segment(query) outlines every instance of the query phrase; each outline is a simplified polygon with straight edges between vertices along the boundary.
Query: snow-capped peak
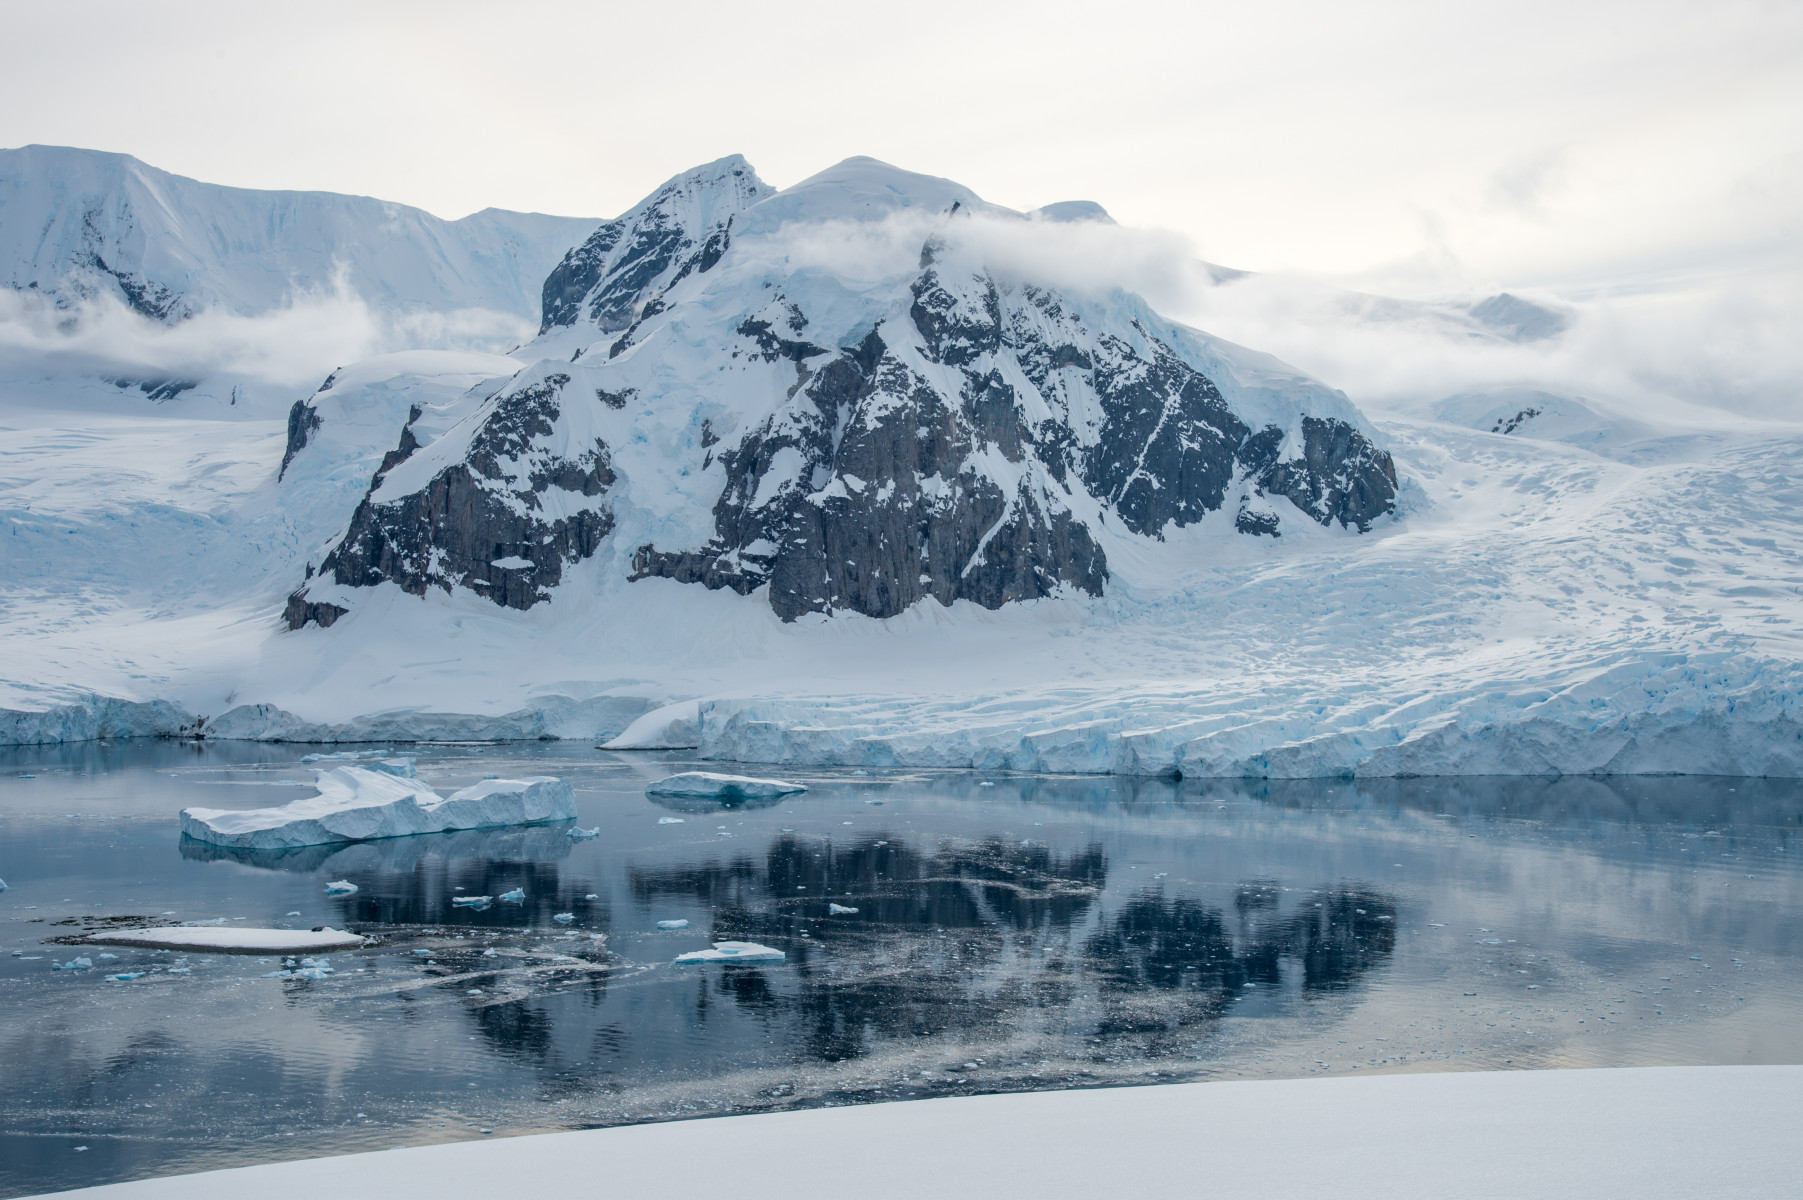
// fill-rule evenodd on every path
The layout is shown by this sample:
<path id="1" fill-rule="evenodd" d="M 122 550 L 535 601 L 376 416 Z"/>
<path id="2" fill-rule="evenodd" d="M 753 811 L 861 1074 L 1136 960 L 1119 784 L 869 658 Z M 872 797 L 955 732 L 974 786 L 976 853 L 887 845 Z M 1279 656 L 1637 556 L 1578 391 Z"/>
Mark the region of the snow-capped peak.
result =
<path id="1" fill-rule="evenodd" d="M 543 283 L 541 333 L 588 319 L 606 333 L 626 329 L 642 316 L 647 303 L 690 274 L 710 270 L 730 244 L 733 217 L 772 192 L 741 155 L 731 155 L 673 177 L 627 213 L 602 225 L 584 244 L 571 249 Z"/>

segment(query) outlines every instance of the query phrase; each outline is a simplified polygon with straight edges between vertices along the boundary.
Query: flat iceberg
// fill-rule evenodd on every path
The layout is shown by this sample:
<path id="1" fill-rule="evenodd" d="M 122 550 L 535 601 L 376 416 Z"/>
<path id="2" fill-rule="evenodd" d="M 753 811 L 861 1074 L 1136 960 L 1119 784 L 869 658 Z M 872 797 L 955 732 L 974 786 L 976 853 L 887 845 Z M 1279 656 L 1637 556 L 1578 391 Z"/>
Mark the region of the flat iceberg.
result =
<path id="1" fill-rule="evenodd" d="M 781 780 L 722 774 L 711 772 L 683 772 L 647 785 L 646 795 L 709 799 L 765 799 L 806 791 L 805 786 Z"/>
<path id="2" fill-rule="evenodd" d="M 249 927 L 181 926 L 107 931 L 84 939 L 85 944 L 222 953 L 260 954 L 300 954 L 325 950 L 354 948 L 366 945 L 366 939 L 352 932 L 325 927 L 311 930 L 295 930 Z"/>
<path id="3" fill-rule="evenodd" d="M 600 826 L 589 829 L 585 829 L 576 826 L 567 831 L 566 836 L 572 841 L 577 842 L 597 839 L 600 835 Z"/>
<path id="4" fill-rule="evenodd" d="M 688 919 L 669 919 L 656 921 L 656 929 L 667 931 L 687 929 L 690 923 Z"/>
<path id="5" fill-rule="evenodd" d="M 712 948 L 688 952 L 678 956 L 673 960 L 676 965 L 705 963 L 786 962 L 785 952 L 756 943 L 735 941 L 714 942 Z"/>
<path id="6" fill-rule="evenodd" d="M 493 905 L 493 897 L 485 894 L 480 896 L 469 896 L 453 897 L 450 902 L 453 907 L 464 907 L 479 911 L 485 910 Z"/>
<path id="7" fill-rule="evenodd" d="M 857 914 L 860 910 L 856 907 L 845 906 L 835 903 L 829 903 L 829 915 L 844 915 Z"/>
<path id="8" fill-rule="evenodd" d="M 364 767 L 345 766 L 319 773 L 318 795 L 275 808 L 236 811 L 190 808 L 181 813 L 182 833 L 199 841 L 237 848 L 270 849 L 360 841 L 457 830 L 537 824 L 571 819 L 576 815 L 573 794 L 567 782 L 551 777 L 530 777 L 519 780 L 487 779 L 445 797 L 417 780 Z"/>
<path id="9" fill-rule="evenodd" d="M 523 903 L 525 898 L 525 894 L 522 887 L 517 887 L 502 894 L 499 899 L 504 902 L 519 904 Z"/>
<path id="10" fill-rule="evenodd" d="M 359 886 L 346 880 L 328 882 L 325 889 L 326 895 L 349 895 L 354 894 L 359 890 Z"/>

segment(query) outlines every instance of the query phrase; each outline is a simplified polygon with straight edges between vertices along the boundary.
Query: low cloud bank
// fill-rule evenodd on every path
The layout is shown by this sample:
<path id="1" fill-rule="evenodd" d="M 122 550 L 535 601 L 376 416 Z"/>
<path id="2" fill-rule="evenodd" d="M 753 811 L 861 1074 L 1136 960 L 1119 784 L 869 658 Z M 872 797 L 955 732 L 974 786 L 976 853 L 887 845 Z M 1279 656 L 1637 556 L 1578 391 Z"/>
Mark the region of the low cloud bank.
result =
<path id="1" fill-rule="evenodd" d="M 16 378 L 69 377 L 200 380 L 230 378 L 289 387 L 314 384 L 332 368 L 376 354 L 418 348 L 504 351 L 531 338 L 537 327 L 514 314 L 484 309 L 393 311 L 374 308 L 340 279 L 330 291 L 296 292 L 282 307 L 249 316 L 211 308 L 170 326 L 144 317 L 107 292 L 64 307 L 43 296 L 0 289 L 0 374 Z"/>
<path id="2" fill-rule="evenodd" d="M 1803 417 L 1798 394 L 1803 375 L 1803 285 L 1788 271 L 1584 295 L 1514 288 L 1514 295 L 1564 314 L 1564 332 L 1537 340 L 1512 341 L 1471 318 L 1469 306 L 1499 289 L 1447 285 L 1442 299 L 1398 300 L 1351 291 L 1325 278 L 1286 273 L 1226 277 L 1202 264 L 1193 247 L 1175 233 L 1120 226 L 1106 220 L 1059 221 L 982 209 L 956 215 L 906 208 L 879 219 L 796 222 L 734 245 L 740 263 L 773 273 L 827 271 L 858 287 L 901 278 L 919 269 L 923 245 L 936 238 L 946 246 L 945 269 L 985 267 L 1002 280 L 1027 281 L 1100 297 L 1117 290 L 1137 293 L 1163 313 L 1235 342 L 1276 355 L 1314 374 L 1374 412 L 1419 412 L 1437 399 L 1464 392 L 1526 386 L 1569 395 L 1630 415 L 1706 425 L 1736 418 L 1793 421 Z M 414 347 L 505 351 L 532 338 L 536 327 L 516 314 L 480 309 L 400 312 L 375 308 L 352 290 L 341 275 L 330 290 L 296 292 L 283 307 L 251 316 L 209 310 L 172 326 L 146 319 L 106 292 L 68 308 L 28 293 L 0 291 L 0 375 L 243 380 L 287 386 L 311 385 L 328 369 L 375 354 Z"/>

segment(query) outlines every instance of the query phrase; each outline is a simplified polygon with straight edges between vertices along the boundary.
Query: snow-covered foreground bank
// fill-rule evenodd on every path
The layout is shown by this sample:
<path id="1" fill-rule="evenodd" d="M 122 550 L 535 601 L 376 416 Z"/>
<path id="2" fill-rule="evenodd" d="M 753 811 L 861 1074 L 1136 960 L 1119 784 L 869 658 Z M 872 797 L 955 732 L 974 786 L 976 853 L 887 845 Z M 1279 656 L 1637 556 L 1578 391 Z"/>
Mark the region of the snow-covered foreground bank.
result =
<path id="1" fill-rule="evenodd" d="M 106 1186 L 61 1194 L 139 1200 L 382 1194 L 470 1196 L 535 1192 L 653 1197 L 688 1195 L 705 1178 L 727 1173 L 734 1194 L 749 1200 L 852 1192 L 868 1200 L 935 1195 L 949 1198 L 1248 1195 L 1270 1198 L 1513 1198 L 1575 1196 L 1604 1200 L 1654 1197 L 1789 1198 L 1803 1174 L 1803 1144 L 1794 1137 L 1794 1114 L 1803 1099 L 1803 1067 L 1672 1067 L 1664 1068 L 1379 1076 L 1361 1079 L 1239 1082 L 941 1099 L 543 1135 L 308 1160 Z"/>

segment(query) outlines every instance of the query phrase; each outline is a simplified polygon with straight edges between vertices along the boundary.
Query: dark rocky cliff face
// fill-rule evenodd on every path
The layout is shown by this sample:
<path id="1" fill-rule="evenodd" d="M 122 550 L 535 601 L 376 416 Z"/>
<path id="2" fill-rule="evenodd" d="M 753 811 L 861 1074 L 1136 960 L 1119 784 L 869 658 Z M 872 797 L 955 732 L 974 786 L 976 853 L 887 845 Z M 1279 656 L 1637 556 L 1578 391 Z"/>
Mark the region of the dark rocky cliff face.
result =
<path id="1" fill-rule="evenodd" d="M 674 182 L 568 255 L 545 284 L 545 331 L 591 328 L 606 355 L 561 344 L 559 366 L 488 401 L 477 433 L 431 474 L 409 469 L 406 489 L 383 482 L 417 452 L 411 421 L 320 573 L 342 589 L 393 581 L 411 593 L 463 586 L 521 610 L 549 598 L 569 565 L 595 554 L 614 531 L 615 458 L 605 441 L 575 448 L 559 423 L 578 409 L 585 420 L 662 421 L 701 402 L 691 390 L 709 379 L 778 379 L 779 400 L 747 399 L 759 416 L 722 437 L 702 420 L 696 461 L 677 464 L 679 476 L 717 480 L 704 544 L 630 543 L 630 579 L 664 578 L 747 595 L 761 588 L 784 621 L 815 612 L 894 616 L 926 598 L 994 607 L 1071 590 L 1100 596 L 1109 578 L 1104 536 L 1157 539 L 1226 510 L 1239 534 L 1279 536 L 1292 516 L 1362 532 L 1395 507 L 1397 479 L 1391 459 L 1348 420 L 1298 411 L 1286 424 L 1252 423 L 1159 322 L 1073 304 L 1054 290 L 1002 282 L 934 237 L 884 315 L 842 343 L 816 339 L 801 305 L 785 297 L 780 275 L 729 286 L 710 273 L 731 252 L 734 218 L 768 191 L 740 160 L 725 160 Z M 656 369 L 684 382 L 641 394 L 644 370 L 621 377 L 611 365 L 625 350 L 660 355 Z M 310 598 L 303 587 L 289 607 L 290 625 L 336 620 L 345 594 Z M 693 303 L 719 338 L 649 344 Z M 596 503 L 545 503 L 558 492 Z M 712 402 L 741 403 L 730 390 Z"/>
<path id="2" fill-rule="evenodd" d="M 895 615 L 929 595 L 948 605 L 961 597 L 994 609 L 1007 601 L 1042 597 L 1065 583 L 1099 596 L 1106 576 L 1105 558 L 1042 464 L 1028 462 L 1011 405 L 982 390 L 945 398 L 891 353 L 874 331 L 857 347 L 837 353 L 790 404 L 721 456 L 729 483 L 714 508 L 716 538 L 700 550 L 668 552 L 644 544 L 633 557 L 634 577 L 661 576 L 746 593 L 768 582 L 771 605 L 786 621 L 807 612 L 853 611 L 880 617 Z M 1016 478 L 997 480 L 972 460 L 988 450 L 1021 467 Z"/>
<path id="3" fill-rule="evenodd" d="M 586 242 L 570 251 L 547 278 L 543 287 L 541 333 L 585 319 L 606 334 L 628 329 L 641 315 L 648 300 L 694 273 L 705 273 L 719 261 L 729 246 L 732 216 L 772 192 L 742 159 L 732 157 L 673 180 L 628 214 L 601 226 Z"/>
<path id="4" fill-rule="evenodd" d="M 614 526 L 609 506 L 552 503 L 554 490 L 587 498 L 602 497 L 615 482 L 609 448 L 601 441 L 571 456 L 546 451 L 542 443 L 553 435 L 560 412 L 560 394 L 570 377 L 555 374 L 490 398 L 477 431 L 460 460 L 446 464 L 415 490 L 388 499 L 382 490 L 386 477 L 419 449 L 410 421 L 396 450 L 388 453 L 343 537 L 322 563 L 319 576 L 348 587 L 372 587 L 387 580 L 418 596 L 434 585 L 448 592 L 458 585 L 469 588 L 504 606 L 523 610 L 549 597 L 566 567 L 593 555 Z M 324 619 L 302 590 L 291 597 L 285 617 L 292 628 L 313 620 L 329 625 L 344 609 Z"/>

